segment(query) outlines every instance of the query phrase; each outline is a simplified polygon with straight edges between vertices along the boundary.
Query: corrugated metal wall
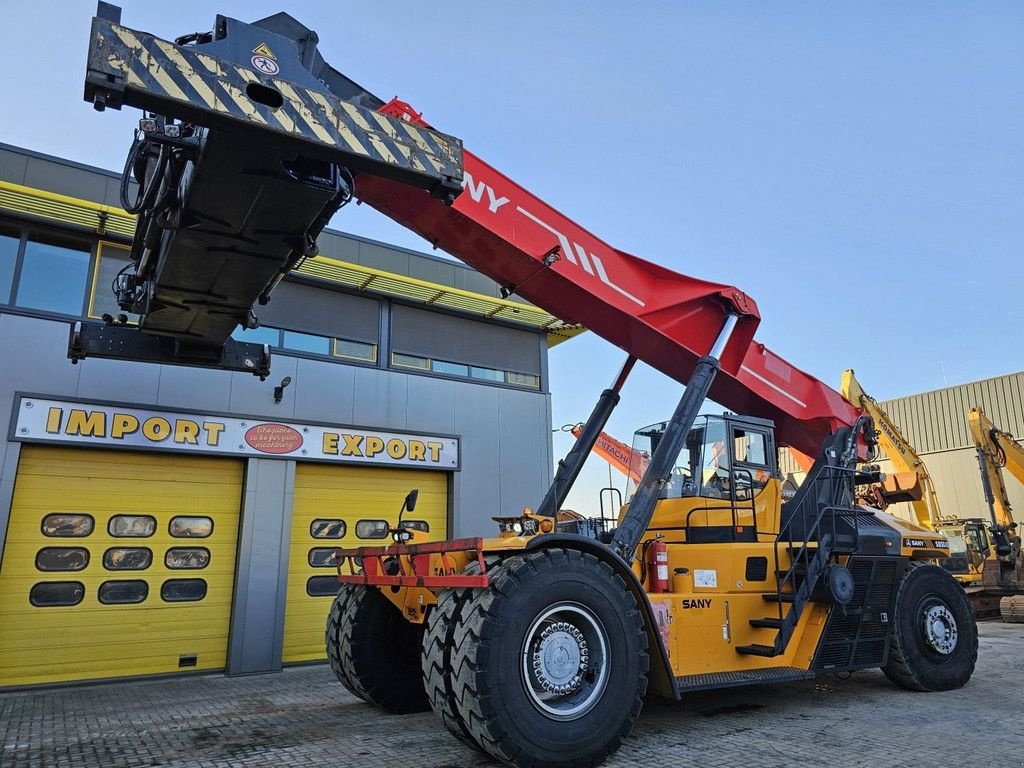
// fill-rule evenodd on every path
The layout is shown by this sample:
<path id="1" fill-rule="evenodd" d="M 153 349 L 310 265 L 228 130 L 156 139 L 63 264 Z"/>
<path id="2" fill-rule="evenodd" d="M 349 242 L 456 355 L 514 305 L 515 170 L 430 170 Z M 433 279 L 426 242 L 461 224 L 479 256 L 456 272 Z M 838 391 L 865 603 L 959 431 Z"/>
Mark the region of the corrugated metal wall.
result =
<path id="1" fill-rule="evenodd" d="M 968 427 L 967 414 L 971 407 L 981 407 L 999 428 L 1014 435 L 1024 446 L 1024 371 L 980 381 L 881 402 L 883 408 L 924 460 L 934 482 L 943 514 L 953 516 L 989 518 L 989 509 L 984 499 L 974 445 Z M 1007 473 L 1007 487 L 1016 521 L 1024 523 L 1024 488 Z M 800 473 L 800 468 L 784 448 L 779 456 L 782 473 Z M 912 518 L 908 504 L 893 505 L 890 510 L 903 517 Z M 881 463 L 883 471 L 891 471 L 891 465 L 884 459 Z"/>

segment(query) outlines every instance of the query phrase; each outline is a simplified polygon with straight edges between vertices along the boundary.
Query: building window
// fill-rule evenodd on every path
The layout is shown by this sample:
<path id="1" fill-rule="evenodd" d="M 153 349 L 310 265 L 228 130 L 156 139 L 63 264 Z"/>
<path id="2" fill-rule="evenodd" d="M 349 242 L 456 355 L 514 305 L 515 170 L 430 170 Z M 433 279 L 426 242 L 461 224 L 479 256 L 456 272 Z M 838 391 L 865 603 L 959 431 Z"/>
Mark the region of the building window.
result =
<path id="1" fill-rule="evenodd" d="M 539 389 L 540 385 L 540 377 L 535 375 L 511 372 L 505 372 L 506 382 L 510 385 Z"/>
<path id="2" fill-rule="evenodd" d="M 392 353 L 392 364 L 395 366 L 420 369 L 423 370 L 430 370 L 431 366 L 431 361 L 427 358 L 404 354 L 396 353 Z"/>
<path id="3" fill-rule="evenodd" d="M 98 598 L 100 603 L 105 605 L 116 604 L 133 604 L 143 602 L 148 595 L 149 586 L 145 580 L 126 580 L 124 581 L 107 581 L 101 584 L 98 591 Z"/>
<path id="4" fill-rule="evenodd" d="M 108 570 L 142 570 L 148 568 L 152 562 L 152 553 L 150 549 L 141 547 L 114 547 L 106 550 L 103 557 L 104 568 Z"/>
<path id="5" fill-rule="evenodd" d="M 377 345 L 371 343 L 361 342 L 338 338 L 334 338 L 334 350 L 333 354 L 338 357 L 360 360 L 371 362 L 376 362 L 377 358 Z"/>
<path id="6" fill-rule="evenodd" d="M 83 547 L 44 547 L 37 552 L 35 560 L 36 569 L 42 571 L 81 571 L 88 565 L 90 557 L 88 550 Z"/>
<path id="7" fill-rule="evenodd" d="M 331 340 L 326 337 L 293 331 L 284 330 L 283 333 L 282 347 L 285 349 L 322 355 L 329 355 L 331 351 Z"/>
<path id="8" fill-rule="evenodd" d="M 205 538 L 211 535 L 213 528 L 213 522 L 211 518 L 205 517 L 176 516 L 172 518 L 169 524 L 169 532 L 172 537 L 181 538 Z"/>
<path id="9" fill-rule="evenodd" d="M 431 367 L 433 371 L 446 375 L 462 377 L 469 377 L 469 366 L 461 364 L 446 362 L 433 359 Z"/>
<path id="10" fill-rule="evenodd" d="M 156 521 L 154 517 L 147 515 L 116 515 L 111 517 L 108 523 L 108 534 L 113 537 L 144 538 L 153 535 L 156 528 Z"/>
<path id="11" fill-rule="evenodd" d="M 280 330 L 275 328 L 261 326 L 253 329 L 245 329 L 238 326 L 230 336 L 237 341 L 248 343 L 263 344 L 272 347 L 280 347 Z"/>
<path id="12" fill-rule="evenodd" d="M 85 537 L 92 533 L 94 526 L 94 520 L 90 515 L 82 514 L 71 514 L 53 513 L 45 516 L 42 521 L 41 529 L 44 536 L 53 537 Z"/>
<path id="13" fill-rule="evenodd" d="M 0 304 L 7 304 L 10 300 L 17 257 L 20 245 L 20 237 L 16 232 L 0 230 Z"/>
<path id="14" fill-rule="evenodd" d="M 70 246 L 65 242 L 60 244 L 38 240 L 29 240 L 25 247 L 17 292 L 16 304 L 22 307 L 78 316 L 82 315 L 83 303 L 88 276 L 90 257 L 90 251 L 80 246 Z"/>
<path id="15" fill-rule="evenodd" d="M 31 588 L 29 598 L 32 605 L 38 607 L 65 606 L 72 606 L 81 603 L 84 596 L 84 585 L 80 582 L 43 582 L 36 584 Z"/>
<path id="16" fill-rule="evenodd" d="M 506 380 L 506 374 L 504 371 L 481 367 L 471 366 L 469 373 L 471 378 L 497 382 L 504 383 Z"/>
<path id="17" fill-rule="evenodd" d="M 122 312 L 116 301 L 113 285 L 120 271 L 131 263 L 129 247 L 107 242 L 100 242 L 97 251 L 97 257 L 94 269 L 87 314 L 90 318 L 99 319 L 105 314 L 116 316 Z M 137 323 L 140 316 L 126 312 L 130 322 Z"/>
<path id="18" fill-rule="evenodd" d="M 171 579 L 164 582 L 161 588 L 161 598 L 167 602 L 181 602 L 202 600 L 207 595 L 207 583 L 201 579 Z"/>

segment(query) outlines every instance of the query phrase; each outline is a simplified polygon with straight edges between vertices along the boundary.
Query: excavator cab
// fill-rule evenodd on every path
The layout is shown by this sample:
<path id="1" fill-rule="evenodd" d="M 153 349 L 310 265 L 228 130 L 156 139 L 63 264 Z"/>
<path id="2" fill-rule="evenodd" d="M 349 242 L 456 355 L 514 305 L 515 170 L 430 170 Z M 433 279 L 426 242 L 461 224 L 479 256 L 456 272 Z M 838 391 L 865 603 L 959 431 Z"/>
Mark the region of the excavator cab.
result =
<path id="1" fill-rule="evenodd" d="M 950 526 L 940 525 L 937 531 L 949 540 L 949 556 L 941 560 L 940 564 L 951 573 L 964 577 L 972 574 L 979 574 L 984 562 L 989 558 L 991 551 L 991 543 L 986 525 L 980 520 L 966 520 Z"/>

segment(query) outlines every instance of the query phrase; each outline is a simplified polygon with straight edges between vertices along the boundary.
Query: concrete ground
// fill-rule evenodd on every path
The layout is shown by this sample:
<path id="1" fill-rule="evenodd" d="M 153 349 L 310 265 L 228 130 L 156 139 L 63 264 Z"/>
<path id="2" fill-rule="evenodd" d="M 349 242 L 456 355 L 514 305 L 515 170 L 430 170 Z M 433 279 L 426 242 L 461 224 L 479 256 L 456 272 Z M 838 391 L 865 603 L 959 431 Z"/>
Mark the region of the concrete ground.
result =
<path id="1" fill-rule="evenodd" d="M 401 717 L 387 716 L 347 694 L 324 664 L 290 669 L 280 674 L 233 678 L 206 676 L 0 694 L 0 764 L 1 768 L 68 766 L 265 767 L 370 766 L 455 768 L 488 763 L 481 755 L 456 742 L 430 713 Z M 696 694 L 682 705 L 648 702 L 632 735 L 607 766 L 781 766 L 834 764 L 843 768 L 941 765 L 1024 766 L 1024 625 L 982 623 L 979 662 L 972 681 L 962 690 L 939 694 L 916 694 L 894 688 L 878 671 L 859 672 L 849 678 L 823 677 L 815 681 Z"/>

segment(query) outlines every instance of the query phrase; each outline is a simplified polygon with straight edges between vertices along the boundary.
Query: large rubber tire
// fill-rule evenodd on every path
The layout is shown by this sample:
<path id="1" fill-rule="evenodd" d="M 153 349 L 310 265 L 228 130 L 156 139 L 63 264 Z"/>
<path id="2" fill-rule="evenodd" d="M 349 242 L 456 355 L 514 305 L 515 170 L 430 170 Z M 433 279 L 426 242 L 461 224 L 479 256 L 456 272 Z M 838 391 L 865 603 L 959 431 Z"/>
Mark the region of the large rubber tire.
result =
<path id="1" fill-rule="evenodd" d="M 398 609 L 375 587 L 354 586 L 346 598 L 340 592 L 335 605 L 341 603 L 340 616 L 333 628 L 329 617 L 327 642 L 329 658 L 337 658 L 338 677 L 355 695 L 392 713 L 401 714 L 424 711 L 429 708 L 420 667 L 423 626 L 406 621 Z"/>
<path id="2" fill-rule="evenodd" d="M 433 710 L 449 732 L 464 744 L 478 750 L 483 750 L 473 739 L 456 706 L 454 694 L 454 677 L 451 666 L 454 649 L 455 631 L 462 617 L 463 608 L 473 599 L 476 590 L 465 588 L 445 590 L 438 597 L 438 602 L 427 615 L 422 650 L 422 669 L 425 689 Z M 496 566 L 502 559 L 498 556 L 485 556 L 485 567 L 489 570 Z M 473 561 L 463 572 L 468 575 L 480 573 L 480 566 Z"/>
<path id="3" fill-rule="evenodd" d="M 465 606 L 455 632 L 452 660 L 454 697 L 457 711 L 473 740 L 496 759 L 518 766 L 590 766 L 599 764 L 623 742 L 639 714 L 646 690 L 649 660 L 643 619 L 636 600 L 621 577 L 593 556 L 574 550 L 553 549 L 509 558 L 490 571 L 490 587 L 477 591 Z M 541 688 L 540 658 L 545 662 L 543 683 L 568 686 L 568 695 Z"/>
<path id="4" fill-rule="evenodd" d="M 350 693 L 362 699 L 366 700 L 362 693 L 356 688 L 354 683 L 348 676 L 342 664 L 342 616 L 348 601 L 360 587 L 344 583 L 334 599 L 326 624 L 325 635 L 325 643 L 328 660 L 331 668 L 338 679 Z"/>
<path id="5" fill-rule="evenodd" d="M 903 577 L 897 591 L 895 613 L 890 630 L 890 656 L 883 672 L 896 685 L 913 691 L 939 691 L 960 688 L 970 680 L 977 659 L 978 641 L 977 625 L 966 593 L 947 571 L 934 564 L 911 563 Z M 929 631 L 929 624 L 936 628 Z"/>
<path id="6" fill-rule="evenodd" d="M 452 735 L 468 746 L 481 749 L 472 738 L 466 725 L 459 714 L 455 704 L 451 666 L 455 630 L 461 618 L 464 606 L 473 598 L 473 589 L 449 589 L 441 593 L 436 604 L 426 619 L 422 653 L 422 669 L 425 689 L 433 711 Z"/>

